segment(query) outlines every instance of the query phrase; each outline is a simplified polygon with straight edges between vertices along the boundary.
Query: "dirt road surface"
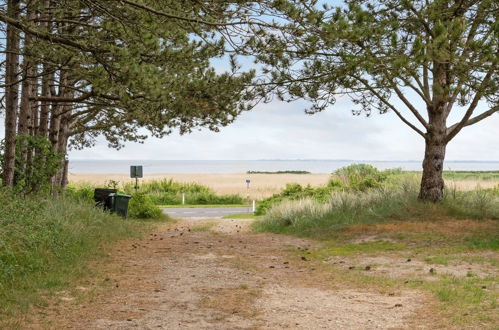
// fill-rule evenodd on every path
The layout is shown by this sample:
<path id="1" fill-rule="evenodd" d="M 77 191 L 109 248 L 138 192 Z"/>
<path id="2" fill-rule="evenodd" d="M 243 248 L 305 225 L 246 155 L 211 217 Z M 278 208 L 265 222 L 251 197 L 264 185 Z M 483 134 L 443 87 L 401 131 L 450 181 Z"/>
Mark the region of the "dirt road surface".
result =
<path id="1" fill-rule="evenodd" d="M 169 215 L 174 218 L 181 218 L 204 217 L 222 217 L 236 214 L 249 213 L 253 212 L 251 206 L 247 206 L 243 207 L 221 207 L 201 208 L 203 207 L 195 208 L 164 208 L 163 212 Z"/>
<path id="2" fill-rule="evenodd" d="M 205 219 L 185 219 L 173 224 L 165 225 L 145 239 L 123 243 L 111 253 L 109 269 L 114 269 L 103 281 L 107 282 L 106 290 L 97 290 L 95 294 L 80 301 L 69 293 L 61 293 L 55 306 L 44 310 L 43 316 L 37 315 L 29 327 L 57 329 L 432 329 L 438 326 L 425 316 L 432 307 L 431 297 L 409 289 L 400 291 L 378 290 L 356 284 L 349 285 L 347 281 L 338 282 L 322 263 L 298 255 L 292 250 L 310 248 L 319 243 L 281 235 L 249 233 L 249 220 Z M 91 284 L 77 289 L 82 291 L 91 290 Z"/>

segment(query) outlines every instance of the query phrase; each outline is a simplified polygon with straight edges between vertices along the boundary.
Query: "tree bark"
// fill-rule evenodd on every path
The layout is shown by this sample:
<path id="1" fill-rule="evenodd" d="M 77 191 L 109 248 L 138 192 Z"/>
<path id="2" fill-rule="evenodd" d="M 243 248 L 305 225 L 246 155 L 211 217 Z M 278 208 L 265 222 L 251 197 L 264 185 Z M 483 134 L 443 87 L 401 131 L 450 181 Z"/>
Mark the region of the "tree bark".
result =
<path id="1" fill-rule="evenodd" d="M 445 143 L 440 143 L 439 139 L 427 138 L 425 146 L 425 154 L 423 162 L 423 171 L 421 184 L 419 198 L 423 200 L 435 202 L 442 200 L 444 195 L 443 165 L 445 156 L 446 147 Z"/>
<path id="2" fill-rule="evenodd" d="M 2 184 L 5 186 L 13 186 L 14 182 L 15 162 L 16 136 L 16 126 L 18 107 L 18 87 L 17 78 L 19 59 L 19 31 L 10 24 L 7 24 L 6 57 L 6 66 L 5 83 L 7 87 L 5 89 L 5 144 L 3 170 L 3 177 Z M 8 16 L 17 19 L 19 15 L 19 10 L 20 0 L 9 0 L 7 10 Z"/>
<path id="3" fill-rule="evenodd" d="M 66 189 L 68 182 L 68 176 L 69 164 L 69 160 L 67 159 L 64 160 L 64 165 L 62 174 L 61 183 L 61 188 L 62 190 Z"/>
<path id="4" fill-rule="evenodd" d="M 19 113 L 17 135 L 28 135 L 33 136 L 33 129 L 35 125 L 34 116 L 36 109 L 35 104 L 37 103 L 32 99 L 36 92 L 36 81 L 35 77 L 37 73 L 36 65 L 32 58 L 30 58 L 30 48 L 32 45 L 32 38 L 29 34 L 25 34 L 23 47 L 22 78 L 21 99 Z M 30 168 L 32 160 L 32 152 L 33 152 L 27 140 L 25 143 L 17 153 L 19 158 L 17 171 L 27 178 L 30 176 Z M 28 8 L 27 19 L 32 22 L 36 16 L 32 8 Z"/>
<path id="5" fill-rule="evenodd" d="M 441 104 L 436 110 L 429 110 L 429 129 L 425 136 L 425 154 L 423 162 L 423 170 L 419 198 L 426 201 L 437 202 L 443 199 L 444 195 L 444 187 L 443 172 L 445 155 L 447 143 L 446 136 L 446 119 L 447 115 L 444 110 L 444 108 Z"/>
<path id="6" fill-rule="evenodd" d="M 51 142 L 53 148 L 57 150 L 59 143 L 59 133 L 61 125 L 61 114 L 65 105 L 60 103 L 56 103 L 52 105 L 50 122 L 49 139 Z M 61 69 L 60 74 L 59 91 L 58 95 L 62 96 L 66 95 L 67 79 L 67 72 Z M 51 93 L 53 96 L 55 93 L 55 88 L 52 88 Z"/>
<path id="7" fill-rule="evenodd" d="M 49 118 L 50 108 L 50 103 L 46 101 L 42 101 L 40 106 L 40 110 L 38 134 L 43 137 L 48 137 Z M 51 95 L 49 83 L 53 82 L 53 74 L 48 73 L 50 69 L 48 65 L 44 64 L 44 74 L 42 78 L 42 90 L 41 92 L 42 96 L 49 96 Z"/>
<path id="8" fill-rule="evenodd" d="M 73 106 L 68 104 L 61 107 L 64 114 L 59 116 L 60 118 L 59 130 L 57 140 L 57 145 L 53 147 L 58 153 L 64 155 L 64 159 L 60 161 L 61 163 L 60 167 L 57 172 L 52 179 L 52 187 L 64 189 L 67 184 L 67 177 L 68 165 L 66 157 L 69 135 L 70 119 L 71 113 L 70 108 Z"/>

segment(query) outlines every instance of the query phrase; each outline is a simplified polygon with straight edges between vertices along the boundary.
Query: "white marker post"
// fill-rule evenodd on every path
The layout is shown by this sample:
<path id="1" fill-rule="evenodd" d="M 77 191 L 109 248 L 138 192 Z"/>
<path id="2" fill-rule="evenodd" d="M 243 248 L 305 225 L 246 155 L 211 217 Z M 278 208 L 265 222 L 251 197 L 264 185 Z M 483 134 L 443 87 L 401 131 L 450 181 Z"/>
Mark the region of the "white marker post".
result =
<path id="1" fill-rule="evenodd" d="M 254 213 L 256 210 L 256 203 L 254 199 L 252 202 L 252 212 Z"/>
<path id="2" fill-rule="evenodd" d="M 185 193 L 182 193 L 182 205 L 185 205 Z"/>

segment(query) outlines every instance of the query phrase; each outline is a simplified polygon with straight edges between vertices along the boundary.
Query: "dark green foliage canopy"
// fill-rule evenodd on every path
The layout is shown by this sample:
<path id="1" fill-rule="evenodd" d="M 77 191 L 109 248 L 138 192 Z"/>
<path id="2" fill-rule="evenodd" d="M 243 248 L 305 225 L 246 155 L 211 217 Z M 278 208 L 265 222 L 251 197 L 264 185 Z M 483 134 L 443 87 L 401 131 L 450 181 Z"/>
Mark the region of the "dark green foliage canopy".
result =
<path id="1" fill-rule="evenodd" d="M 238 72 L 235 66 L 231 72 L 217 73 L 210 63 L 212 59 L 221 57 L 224 53 L 224 43 L 215 29 L 234 19 L 233 9 L 222 2 L 206 3 L 202 4 L 197 1 L 118 1 L 100 0 L 94 1 L 56 0 L 47 8 L 42 1 L 31 0 L 24 3 L 23 12 L 37 12 L 35 20 L 29 19 L 28 15 L 21 15 L 20 20 L 12 20 L 6 15 L 5 10 L 0 10 L 0 19 L 17 27 L 27 35 L 33 36 L 35 41 L 22 50 L 22 55 L 52 68 L 58 88 L 50 97 L 35 95 L 33 99 L 65 105 L 63 113 L 70 112 L 70 134 L 73 147 L 84 147 L 92 144 L 95 137 L 103 133 L 112 147 L 118 147 L 123 140 L 135 141 L 145 139 L 144 128 L 154 136 L 160 137 L 171 132 L 176 127 L 182 134 L 202 126 L 215 130 L 230 123 L 242 111 L 248 109 L 250 104 L 246 86 L 253 76 L 253 72 Z"/>

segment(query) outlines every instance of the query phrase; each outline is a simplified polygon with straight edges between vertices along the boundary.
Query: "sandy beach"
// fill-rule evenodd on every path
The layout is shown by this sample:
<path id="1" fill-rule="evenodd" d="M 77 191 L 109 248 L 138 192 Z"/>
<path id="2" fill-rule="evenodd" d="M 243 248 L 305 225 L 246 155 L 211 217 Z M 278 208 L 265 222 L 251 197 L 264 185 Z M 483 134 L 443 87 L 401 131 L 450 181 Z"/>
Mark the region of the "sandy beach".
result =
<path id="1" fill-rule="evenodd" d="M 179 182 L 195 182 L 209 187 L 214 190 L 217 194 L 238 194 L 242 196 L 258 199 L 268 197 L 275 193 L 277 193 L 289 183 L 298 183 L 302 185 L 307 185 L 318 186 L 327 183 L 330 176 L 329 174 L 252 174 L 238 173 L 236 174 L 155 174 L 145 175 L 141 182 L 146 181 L 165 179 L 172 179 Z M 69 177 L 70 182 L 74 183 L 81 182 L 88 182 L 96 184 L 103 184 L 111 180 L 122 182 L 131 182 L 133 181 L 127 174 L 71 174 Z M 246 182 L 249 179 L 251 182 L 248 190 Z"/>
<path id="2" fill-rule="evenodd" d="M 297 183 L 303 185 L 319 186 L 327 183 L 330 175 L 325 173 L 321 174 L 248 174 L 244 173 L 226 174 L 194 174 L 186 173 L 184 174 L 150 174 L 145 176 L 139 182 L 164 179 L 172 179 L 179 182 L 194 182 L 208 186 L 218 194 L 238 194 L 242 196 L 258 199 L 265 198 L 277 193 L 289 183 Z M 117 181 L 121 183 L 130 182 L 134 181 L 126 174 L 70 174 L 69 179 L 71 183 L 86 182 L 94 184 L 104 184 L 111 180 Z M 459 190 L 472 190 L 478 185 L 482 188 L 491 188 L 498 184 L 496 180 L 481 181 L 473 180 L 447 181 L 448 186 L 455 187 Z M 251 180 L 249 190 L 246 184 L 247 179 Z"/>

